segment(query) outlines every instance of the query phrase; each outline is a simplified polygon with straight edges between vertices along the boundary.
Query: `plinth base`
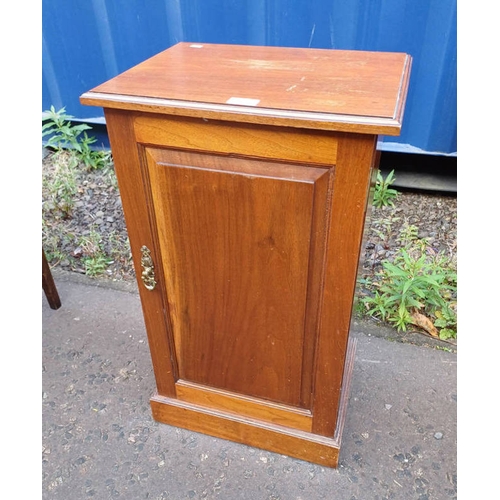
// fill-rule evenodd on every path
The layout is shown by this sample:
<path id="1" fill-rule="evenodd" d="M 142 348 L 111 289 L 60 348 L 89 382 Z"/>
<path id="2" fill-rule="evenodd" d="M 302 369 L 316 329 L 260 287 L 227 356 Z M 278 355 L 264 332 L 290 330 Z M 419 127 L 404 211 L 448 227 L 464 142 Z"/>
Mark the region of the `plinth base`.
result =
<path id="1" fill-rule="evenodd" d="M 346 413 L 350 382 L 354 362 L 356 343 L 355 339 L 349 339 L 345 365 L 337 426 L 333 438 L 323 436 L 238 415 L 234 413 L 226 412 L 158 395 L 153 396 L 150 401 L 153 417 L 158 422 L 178 427 L 282 454 L 328 467 L 337 467 L 340 450 L 342 433 Z"/>

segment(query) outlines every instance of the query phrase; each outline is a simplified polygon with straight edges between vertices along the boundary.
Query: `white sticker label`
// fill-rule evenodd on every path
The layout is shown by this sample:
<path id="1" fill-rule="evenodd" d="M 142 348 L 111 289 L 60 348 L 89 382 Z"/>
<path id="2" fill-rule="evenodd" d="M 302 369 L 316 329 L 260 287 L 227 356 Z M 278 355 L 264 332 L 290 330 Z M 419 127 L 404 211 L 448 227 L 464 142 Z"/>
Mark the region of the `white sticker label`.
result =
<path id="1" fill-rule="evenodd" d="M 200 44 L 191 44 L 190 47 L 193 48 L 201 48 L 204 46 Z"/>
<path id="2" fill-rule="evenodd" d="M 243 98 L 237 97 L 231 97 L 225 102 L 228 104 L 242 105 L 249 106 L 256 106 L 260 101 L 260 99 Z"/>

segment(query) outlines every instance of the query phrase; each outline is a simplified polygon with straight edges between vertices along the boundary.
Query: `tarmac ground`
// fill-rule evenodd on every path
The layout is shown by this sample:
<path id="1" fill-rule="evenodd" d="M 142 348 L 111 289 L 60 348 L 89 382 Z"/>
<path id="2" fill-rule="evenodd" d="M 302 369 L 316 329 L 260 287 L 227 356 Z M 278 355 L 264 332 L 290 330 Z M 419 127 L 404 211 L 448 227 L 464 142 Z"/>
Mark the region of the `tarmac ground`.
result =
<path id="1" fill-rule="evenodd" d="M 156 390 L 139 297 L 134 283 L 126 286 L 85 278 L 74 273 L 52 272 L 63 305 L 57 310 L 51 310 L 42 291 L 42 499 L 47 500 L 121 499 L 181 500 L 190 499 L 255 500 L 363 500 L 394 499 L 436 500 L 457 498 L 457 353 L 438 343 L 395 341 L 396 333 L 369 323 L 354 321 L 351 334 L 358 341 L 338 469 L 331 469 L 285 456 L 158 423 L 152 419 L 149 398 Z"/>

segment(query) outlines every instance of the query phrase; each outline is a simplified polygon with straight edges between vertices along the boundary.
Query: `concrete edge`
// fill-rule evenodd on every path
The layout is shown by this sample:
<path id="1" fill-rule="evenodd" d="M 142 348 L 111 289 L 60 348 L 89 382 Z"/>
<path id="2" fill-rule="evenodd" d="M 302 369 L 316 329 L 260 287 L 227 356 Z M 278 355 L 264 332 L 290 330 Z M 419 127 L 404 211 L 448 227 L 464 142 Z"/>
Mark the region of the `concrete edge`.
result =
<path id="1" fill-rule="evenodd" d="M 396 329 L 386 325 L 374 319 L 354 317 L 351 323 L 351 331 L 360 332 L 368 336 L 383 338 L 388 341 L 409 344 L 424 347 L 443 350 L 456 353 L 458 348 L 455 341 L 449 342 L 436 338 L 417 330 L 402 331 L 398 332 Z"/>
<path id="2" fill-rule="evenodd" d="M 51 271 L 55 281 L 78 283 L 85 285 L 111 289 L 134 294 L 139 294 L 137 283 L 135 279 L 130 281 L 118 280 L 114 280 L 104 277 L 92 277 L 72 271 L 67 271 L 57 268 L 52 268 Z"/>

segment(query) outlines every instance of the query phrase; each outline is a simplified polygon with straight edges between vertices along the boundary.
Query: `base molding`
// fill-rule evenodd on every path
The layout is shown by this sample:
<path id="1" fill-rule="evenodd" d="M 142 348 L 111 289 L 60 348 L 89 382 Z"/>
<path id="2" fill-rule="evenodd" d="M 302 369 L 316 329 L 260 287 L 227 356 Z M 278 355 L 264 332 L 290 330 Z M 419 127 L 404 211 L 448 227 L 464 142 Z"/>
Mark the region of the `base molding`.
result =
<path id="1" fill-rule="evenodd" d="M 350 338 L 345 365 L 343 387 L 335 436 L 331 438 L 292 428 L 278 425 L 228 412 L 218 410 L 179 400 L 158 395 L 154 395 L 150 400 L 153 417 L 158 422 L 178 427 L 262 449 L 282 454 L 328 467 L 337 468 L 341 443 L 342 431 L 345 419 L 350 381 L 354 360 L 356 343 Z"/>

